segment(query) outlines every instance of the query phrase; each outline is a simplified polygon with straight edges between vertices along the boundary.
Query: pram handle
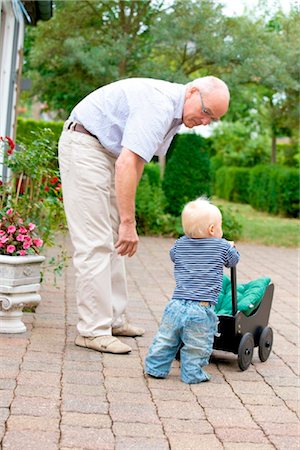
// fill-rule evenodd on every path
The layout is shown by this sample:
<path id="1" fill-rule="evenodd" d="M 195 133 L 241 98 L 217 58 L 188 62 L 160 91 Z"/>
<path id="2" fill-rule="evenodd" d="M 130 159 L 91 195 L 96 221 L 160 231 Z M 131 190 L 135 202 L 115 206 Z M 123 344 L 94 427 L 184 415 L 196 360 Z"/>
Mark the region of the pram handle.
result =
<path id="1" fill-rule="evenodd" d="M 232 315 L 235 316 L 237 312 L 237 290 L 236 271 L 236 267 L 232 267 L 230 268 L 231 276 L 231 283 L 232 301 Z"/>

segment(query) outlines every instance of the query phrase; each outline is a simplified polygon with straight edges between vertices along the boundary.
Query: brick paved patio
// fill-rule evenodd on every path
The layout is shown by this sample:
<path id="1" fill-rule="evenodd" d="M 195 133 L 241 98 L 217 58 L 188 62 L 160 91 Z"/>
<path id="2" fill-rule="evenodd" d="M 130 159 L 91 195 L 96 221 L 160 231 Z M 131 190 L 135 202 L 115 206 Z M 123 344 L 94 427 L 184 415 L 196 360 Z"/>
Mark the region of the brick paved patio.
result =
<path id="1" fill-rule="evenodd" d="M 145 336 L 137 339 L 122 338 L 134 348 L 130 355 L 108 355 L 74 346 L 76 315 L 74 296 L 74 273 L 71 264 L 55 288 L 50 280 L 44 283 L 41 303 L 34 314 L 26 314 L 27 333 L 17 335 L 0 335 L 0 437 L 3 450 L 54 450 L 58 449 L 125 450 L 202 450 L 300 449 L 299 404 L 299 320 L 297 250 L 240 244 L 241 261 L 238 266 L 238 282 L 245 282 L 263 276 L 270 276 L 276 287 L 270 321 L 274 334 L 274 348 L 267 362 L 261 364 L 255 348 L 253 363 L 246 372 L 239 371 L 235 354 L 215 352 L 208 370 L 213 376 L 212 381 L 198 385 L 185 385 L 179 379 L 179 366 L 176 361 L 168 380 L 147 379 L 143 375 L 143 360 L 158 326 L 164 306 L 172 292 L 174 283 L 168 252 L 173 239 L 141 238 L 138 256 L 127 260 L 130 296 L 129 316 L 133 322 L 148 329 Z"/>

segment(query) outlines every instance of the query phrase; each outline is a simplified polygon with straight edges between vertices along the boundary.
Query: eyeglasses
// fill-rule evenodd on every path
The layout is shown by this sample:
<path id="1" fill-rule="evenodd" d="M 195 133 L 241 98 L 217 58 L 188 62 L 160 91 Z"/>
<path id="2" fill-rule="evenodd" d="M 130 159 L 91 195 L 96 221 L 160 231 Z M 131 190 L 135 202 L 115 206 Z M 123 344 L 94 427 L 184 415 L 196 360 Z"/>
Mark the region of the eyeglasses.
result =
<path id="1" fill-rule="evenodd" d="M 202 96 L 200 92 L 199 90 L 199 92 L 201 103 L 201 108 L 203 113 L 205 114 L 210 118 L 211 122 L 215 122 L 219 121 L 219 119 L 212 116 L 212 113 L 205 107 Z"/>

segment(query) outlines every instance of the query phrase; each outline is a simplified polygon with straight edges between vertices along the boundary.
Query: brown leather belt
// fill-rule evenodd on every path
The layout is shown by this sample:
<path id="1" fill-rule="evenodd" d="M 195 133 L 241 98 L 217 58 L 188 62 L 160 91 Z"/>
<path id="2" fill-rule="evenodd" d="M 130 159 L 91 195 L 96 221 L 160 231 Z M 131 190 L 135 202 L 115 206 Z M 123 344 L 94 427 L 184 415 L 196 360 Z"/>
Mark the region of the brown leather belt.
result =
<path id="1" fill-rule="evenodd" d="M 84 128 L 84 126 L 78 123 L 70 122 L 69 126 L 68 124 L 68 128 L 69 130 L 74 123 L 72 130 L 75 131 L 89 135 L 97 139 L 98 139 L 97 137 Z"/>

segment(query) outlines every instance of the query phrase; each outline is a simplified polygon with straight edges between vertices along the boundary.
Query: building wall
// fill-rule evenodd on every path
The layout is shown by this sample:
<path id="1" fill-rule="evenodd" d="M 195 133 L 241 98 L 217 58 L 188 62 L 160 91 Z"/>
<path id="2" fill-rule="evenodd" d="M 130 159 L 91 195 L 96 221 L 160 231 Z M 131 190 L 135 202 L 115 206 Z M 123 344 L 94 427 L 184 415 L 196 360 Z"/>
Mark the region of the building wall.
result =
<path id="1" fill-rule="evenodd" d="M 6 0 L 0 0 L 0 53 L 0 136 L 9 136 L 14 140 L 16 131 L 16 111 L 18 96 L 19 79 L 22 68 L 22 59 L 24 38 L 25 24 L 24 19 L 19 0 L 14 0 L 10 1 Z M 6 168 L 2 165 L 3 155 L 0 154 L 0 179 L 5 180 L 8 175 Z"/>

